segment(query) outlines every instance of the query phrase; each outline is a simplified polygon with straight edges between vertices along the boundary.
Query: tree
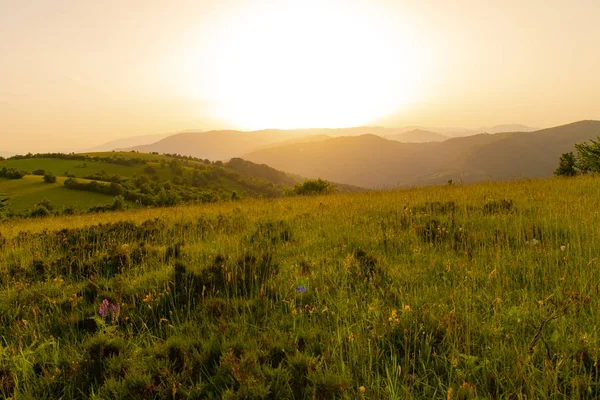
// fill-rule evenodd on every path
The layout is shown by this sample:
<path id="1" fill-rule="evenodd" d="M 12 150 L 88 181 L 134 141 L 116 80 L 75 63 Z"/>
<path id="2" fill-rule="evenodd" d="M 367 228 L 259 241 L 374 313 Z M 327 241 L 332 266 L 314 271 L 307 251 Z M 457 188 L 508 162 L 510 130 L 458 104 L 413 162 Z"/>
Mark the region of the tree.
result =
<path id="1" fill-rule="evenodd" d="M 51 184 L 56 183 L 57 179 L 53 174 L 49 173 L 48 173 L 43 176 L 43 182 Z"/>
<path id="2" fill-rule="evenodd" d="M 574 176 L 577 174 L 576 165 L 576 160 L 574 154 L 571 152 L 562 154 L 559 160 L 559 164 L 557 168 L 554 172 L 554 175 L 559 176 Z"/>
<path id="3" fill-rule="evenodd" d="M 574 144 L 577 151 L 576 163 L 576 167 L 583 173 L 595 173 L 600 172 L 600 137 L 597 137 L 598 141 L 590 140 L 591 143 L 582 142 L 584 143 Z"/>

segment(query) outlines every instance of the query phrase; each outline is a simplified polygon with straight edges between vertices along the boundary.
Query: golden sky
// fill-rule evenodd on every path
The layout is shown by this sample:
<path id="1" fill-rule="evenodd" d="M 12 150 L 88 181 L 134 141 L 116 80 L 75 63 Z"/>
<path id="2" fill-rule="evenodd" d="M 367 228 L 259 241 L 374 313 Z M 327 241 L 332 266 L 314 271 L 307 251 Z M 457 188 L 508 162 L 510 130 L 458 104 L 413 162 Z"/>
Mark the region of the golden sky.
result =
<path id="1" fill-rule="evenodd" d="M 600 0 L 513 0 L 491 1 L 467 0 L 294 0 L 180 0 L 164 1 L 142 0 L 115 1 L 77 0 L 0 0 L 0 151 L 28 151 L 89 147 L 117 138 L 190 129 L 337 127 L 377 124 L 388 126 L 418 125 L 475 127 L 515 122 L 543 128 L 584 119 L 600 119 Z"/>

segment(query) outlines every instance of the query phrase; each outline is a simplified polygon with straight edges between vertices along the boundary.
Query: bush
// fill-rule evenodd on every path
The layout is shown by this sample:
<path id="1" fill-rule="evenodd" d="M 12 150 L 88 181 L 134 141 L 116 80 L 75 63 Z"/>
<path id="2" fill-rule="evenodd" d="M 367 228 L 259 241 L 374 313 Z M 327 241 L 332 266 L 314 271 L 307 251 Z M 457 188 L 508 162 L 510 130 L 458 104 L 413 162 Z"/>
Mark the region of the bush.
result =
<path id="1" fill-rule="evenodd" d="M 26 174 L 27 176 L 28 172 L 23 170 L 17 170 L 13 168 L 2 168 L 0 171 L 0 177 L 4 177 L 10 179 L 22 179 Z"/>
<path id="2" fill-rule="evenodd" d="M 57 179 L 56 176 L 55 176 L 51 174 L 45 174 L 43 177 L 44 182 L 47 183 L 51 184 L 56 183 Z"/>
<path id="3" fill-rule="evenodd" d="M 40 176 L 44 176 L 45 174 L 45 170 L 43 169 L 38 169 L 36 170 L 35 170 L 31 173 L 34 175 Z"/>
<path id="4" fill-rule="evenodd" d="M 329 182 L 320 178 L 316 180 L 307 180 L 301 184 L 296 184 L 294 188 L 285 191 L 285 195 L 317 195 L 333 193 L 337 192 L 337 187 Z"/>
<path id="5" fill-rule="evenodd" d="M 41 205 L 37 205 L 35 209 L 31 211 L 30 215 L 32 216 L 30 217 L 45 217 L 50 215 L 50 211 L 45 207 Z"/>
<path id="6" fill-rule="evenodd" d="M 118 195 L 120 196 L 116 196 L 112 205 L 111 208 L 116 211 L 118 210 L 122 210 L 126 208 L 126 204 L 125 200 L 122 196 Z"/>

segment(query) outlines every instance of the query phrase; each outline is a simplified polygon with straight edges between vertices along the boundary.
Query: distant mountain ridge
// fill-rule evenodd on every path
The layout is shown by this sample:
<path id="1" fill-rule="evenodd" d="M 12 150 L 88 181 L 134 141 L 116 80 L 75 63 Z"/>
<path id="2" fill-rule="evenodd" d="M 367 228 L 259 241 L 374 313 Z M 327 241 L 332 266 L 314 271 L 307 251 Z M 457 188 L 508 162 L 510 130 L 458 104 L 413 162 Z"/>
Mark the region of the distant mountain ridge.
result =
<path id="1" fill-rule="evenodd" d="M 462 130 L 458 133 L 448 134 L 420 127 L 387 128 L 378 126 L 365 127 L 293 129 L 289 130 L 269 129 L 254 131 L 221 130 L 203 131 L 185 131 L 168 135 L 153 143 L 115 148 L 115 150 L 124 151 L 154 152 L 163 153 L 188 155 L 205 159 L 226 161 L 232 158 L 268 147 L 297 142 L 303 142 L 320 141 L 329 137 L 354 136 L 373 134 L 386 137 L 407 135 L 402 141 L 415 142 L 442 141 L 447 136 L 461 136 L 484 132 L 479 130 Z M 519 127 L 523 129 L 534 129 L 521 125 L 503 125 L 507 127 Z M 490 133 L 498 132 L 498 127 L 490 127 Z M 130 138 L 124 140 L 139 140 L 146 137 Z M 112 142 L 102 147 L 114 147 Z"/>
<path id="2" fill-rule="evenodd" d="M 419 129 L 415 129 L 410 131 L 386 136 L 387 139 L 394 140 L 399 142 L 410 143 L 415 143 L 438 142 L 443 141 L 449 138 L 448 136 L 440 134 L 435 132 Z"/>
<path id="3" fill-rule="evenodd" d="M 173 133 L 165 133 L 161 134 L 156 134 L 137 136 L 120 139 L 113 140 L 97 146 L 96 146 L 81 152 L 100 152 L 111 151 L 154 143 L 168 136 L 173 135 Z"/>
<path id="4" fill-rule="evenodd" d="M 256 163 L 263 163 L 279 170 L 294 173 L 311 178 L 320 177 L 338 182 L 372 188 L 387 188 L 401 186 L 436 184 L 444 183 L 449 179 L 465 182 L 519 178 L 530 178 L 551 176 L 561 154 L 574 149 L 574 144 L 594 139 L 600 135 L 600 121 L 580 121 L 571 124 L 530 132 L 501 133 L 497 134 L 480 134 L 464 137 L 452 138 L 442 142 L 422 143 L 402 143 L 373 135 L 334 138 L 320 142 L 285 145 L 250 153 L 242 157 Z"/>

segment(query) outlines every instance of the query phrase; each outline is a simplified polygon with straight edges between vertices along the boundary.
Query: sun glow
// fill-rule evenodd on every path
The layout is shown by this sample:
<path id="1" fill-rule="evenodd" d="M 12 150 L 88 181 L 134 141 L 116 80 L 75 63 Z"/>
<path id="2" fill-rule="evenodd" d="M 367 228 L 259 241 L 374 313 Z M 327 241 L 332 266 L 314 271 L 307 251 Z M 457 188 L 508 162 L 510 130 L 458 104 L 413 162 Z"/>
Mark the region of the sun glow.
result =
<path id="1" fill-rule="evenodd" d="M 190 73 L 181 77 L 189 95 L 205 99 L 212 104 L 214 113 L 223 120 L 244 129 L 277 128 L 334 127 L 361 125 L 392 112 L 417 99 L 423 82 L 427 74 L 424 48 L 417 38 L 407 30 L 408 24 L 400 27 L 386 23 L 386 16 L 369 9 L 368 5 L 350 1 L 341 2 L 304 0 L 300 2 L 283 1 L 271 2 L 245 9 L 225 23 L 216 25 L 210 53 L 186 55 Z"/>

